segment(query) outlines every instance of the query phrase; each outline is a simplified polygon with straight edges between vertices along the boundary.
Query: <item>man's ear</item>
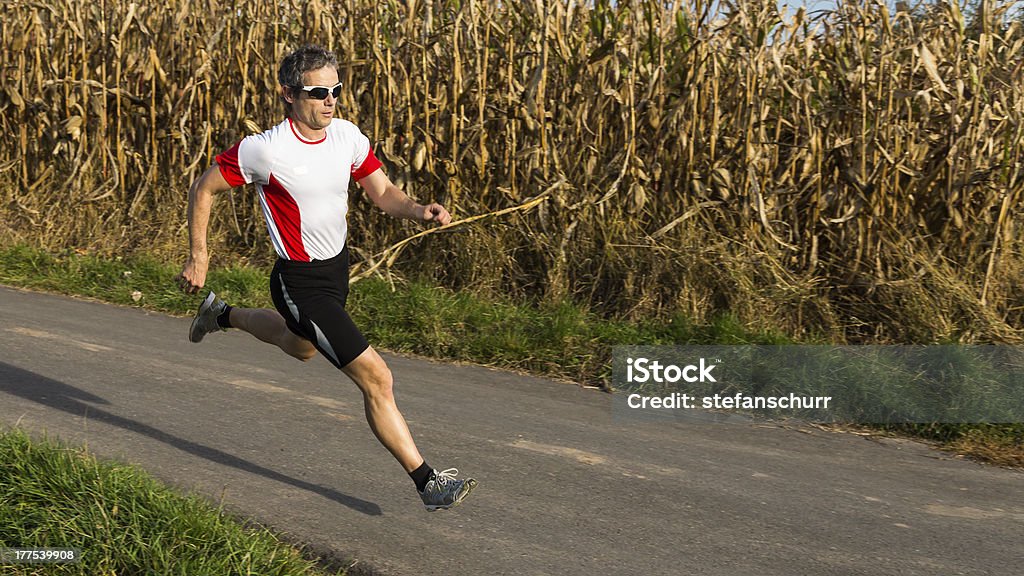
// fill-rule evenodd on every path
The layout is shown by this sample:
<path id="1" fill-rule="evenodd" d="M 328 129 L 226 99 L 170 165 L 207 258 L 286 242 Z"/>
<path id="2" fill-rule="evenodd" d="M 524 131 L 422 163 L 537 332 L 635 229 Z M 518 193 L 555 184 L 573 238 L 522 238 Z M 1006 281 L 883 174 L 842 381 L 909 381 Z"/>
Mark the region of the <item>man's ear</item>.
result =
<path id="1" fill-rule="evenodd" d="M 280 84 L 280 91 L 282 99 L 287 103 L 290 104 L 294 103 L 294 97 L 292 94 L 292 90 L 288 87 Z"/>

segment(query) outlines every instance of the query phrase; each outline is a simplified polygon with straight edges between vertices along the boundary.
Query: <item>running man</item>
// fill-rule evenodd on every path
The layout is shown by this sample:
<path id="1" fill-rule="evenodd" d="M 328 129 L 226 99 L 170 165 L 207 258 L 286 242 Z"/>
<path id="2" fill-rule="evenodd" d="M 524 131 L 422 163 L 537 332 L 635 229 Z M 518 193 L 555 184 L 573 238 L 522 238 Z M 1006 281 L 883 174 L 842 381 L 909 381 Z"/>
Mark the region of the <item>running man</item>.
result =
<path id="1" fill-rule="evenodd" d="M 281 95 L 289 110 L 284 121 L 261 134 L 250 135 L 216 157 L 216 162 L 191 186 L 188 203 L 190 253 L 177 280 L 185 293 L 196 293 L 204 286 L 208 269 L 207 230 L 214 194 L 250 183 L 255 186 L 278 259 L 270 277 L 270 291 L 276 310 L 231 307 L 210 292 L 199 308 L 188 335 L 191 342 L 200 342 L 209 332 L 238 328 L 304 362 L 320 353 L 353 380 L 363 394 L 365 414 L 372 431 L 409 474 L 428 510 L 447 509 L 461 502 L 476 485 L 475 479 L 456 479 L 457 470 L 434 471 L 423 459 L 394 400 L 392 374 L 383 360 L 368 343 L 345 310 L 348 288 L 347 210 L 349 181 L 357 181 L 373 202 L 390 216 L 445 225 L 452 217 L 440 204 L 419 205 L 391 182 L 374 155 L 367 137 L 352 123 L 333 116 L 342 89 L 335 55 L 319 46 L 307 45 L 286 56 L 278 72 Z"/>

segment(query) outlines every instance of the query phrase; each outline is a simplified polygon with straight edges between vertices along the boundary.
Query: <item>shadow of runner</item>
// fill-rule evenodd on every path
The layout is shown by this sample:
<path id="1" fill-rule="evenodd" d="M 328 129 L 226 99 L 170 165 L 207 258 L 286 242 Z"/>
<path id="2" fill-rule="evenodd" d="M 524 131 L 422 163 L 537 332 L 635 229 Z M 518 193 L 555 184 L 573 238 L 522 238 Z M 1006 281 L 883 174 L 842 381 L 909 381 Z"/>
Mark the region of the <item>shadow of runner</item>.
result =
<path id="1" fill-rule="evenodd" d="M 344 494 L 333 489 L 303 481 L 269 469 L 222 451 L 165 432 L 151 426 L 98 409 L 93 404 L 110 405 L 108 401 L 64 383 L 0 362 L 0 391 L 16 396 L 77 416 L 83 416 L 155 439 L 183 451 L 208 460 L 313 492 L 364 514 L 376 516 L 382 514 L 380 507 L 375 503 Z"/>

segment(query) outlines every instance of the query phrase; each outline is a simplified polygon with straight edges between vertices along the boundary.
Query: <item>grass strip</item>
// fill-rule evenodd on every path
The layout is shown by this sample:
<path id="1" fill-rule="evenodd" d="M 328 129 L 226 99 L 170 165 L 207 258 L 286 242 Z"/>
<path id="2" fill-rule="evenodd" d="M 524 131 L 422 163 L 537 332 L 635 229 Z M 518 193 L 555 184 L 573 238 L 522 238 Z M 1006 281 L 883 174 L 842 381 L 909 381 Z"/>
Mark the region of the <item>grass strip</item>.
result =
<path id="1" fill-rule="evenodd" d="M 2 574 L 25 575 L 44 573 L 89 576 L 113 574 L 215 575 L 250 574 L 289 576 L 325 574 L 317 564 L 267 530 L 244 526 L 199 497 L 181 495 L 147 475 L 144 471 L 128 465 L 99 461 L 84 450 L 71 449 L 49 440 L 34 440 L 18 429 L 0 434 L 0 548 L 79 548 L 82 560 L 76 563 L 50 564 L 12 564 L 0 567 Z"/>
<path id="2" fill-rule="evenodd" d="M 486 299 L 467 292 L 458 292 L 416 281 L 404 281 L 397 289 L 384 279 L 370 278 L 355 284 L 349 297 L 349 312 L 375 347 L 450 361 L 463 361 L 532 373 L 600 387 L 609 381 L 612 346 L 621 345 L 748 344 L 789 344 L 795 342 L 780 334 L 751 332 L 727 314 L 705 324 L 696 324 L 681 314 L 659 319 L 635 320 L 607 319 L 569 302 L 536 306 L 505 300 Z M 0 247 L 0 283 L 97 299 L 181 315 L 191 315 L 201 299 L 181 293 L 173 279 L 180 265 L 144 255 L 113 259 L 71 252 L 53 255 L 25 245 Z M 935 441 L 941 446 L 1001 465 L 1024 466 L 1024 424 L 950 424 L 889 426 L 885 430 Z M 268 287 L 269 269 L 246 267 L 212 268 L 206 284 L 232 305 L 251 307 L 272 307 Z"/>
<path id="3" fill-rule="evenodd" d="M 603 318 L 571 303 L 536 306 L 484 298 L 415 281 L 406 281 L 397 289 L 384 279 L 370 278 L 354 284 L 349 299 L 349 313 L 376 347 L 451 361 L 461 361 L 530 372 L 601 387 L 608 380 L 612 346 L 623 344 L 756 343 L 765 344 L 790 342 L 781 335 L 750 332 L 729 316 L 722 316 L 705 325 L 697 325 L 681 315 L 659 320 L 629 321 Z M 180 263 L 162 262 L 145 255 L 113 259 L 70 253 L 52 255 L 24 245 L 0 248 L 0 282 L 10 285 L 86 297 L 180 315 L 192 315 L 202 298 L 183 294 L 172 279 L 180 270 Z M 211 268 L 206 285 L 233 306 L 272 308 L 268 283 L 270 270 L 250 267 Z"/>

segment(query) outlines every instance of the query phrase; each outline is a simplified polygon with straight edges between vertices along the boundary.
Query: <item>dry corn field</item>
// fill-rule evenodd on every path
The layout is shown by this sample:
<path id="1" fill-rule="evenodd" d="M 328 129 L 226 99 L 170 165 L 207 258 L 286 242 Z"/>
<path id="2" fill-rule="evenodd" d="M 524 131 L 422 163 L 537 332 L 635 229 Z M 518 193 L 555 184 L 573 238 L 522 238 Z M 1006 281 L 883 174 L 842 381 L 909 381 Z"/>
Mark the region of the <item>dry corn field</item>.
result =
<path id="1" fill-rule="evenodd" d="M 185 202 L 188 187 L 218 153 L 242 136 L 272 126 L 284 116 L 275 80 L 280 57 L 303 42 L 323 43 L 338 52 L 345 89 L 339 114 L 363 127 L 391 177 L 415 197 L 443 201 L 458 219 L 477 219 L 398 245 L 419 228 L 384 217 L 357 193 L 350 225 L 361 274 L 428 275 L 448 288 L 550 301 L 571 298 L 607 315 L 652 319 L 681 313 L 699 323 L 726 311 L 747 326 L 849 342 L 1020 341 L 1024 331 L 1024 209 L 1024 26 L 1008 4 L 986 1 L 979 12 L 964 15 L 954 2 L 890 9 L 877 2 L 842 3 L 834 13 L 778 12 L 775 1 L 621 1 L 528 0 L 521 2 L 421 0 L 364 1 L 60 0 L 2 0 L 0 196 L 1 241 L 114 254 L 143 250 L 179 262 L 186 253 Z M 254 192 L 241 188 L 218 199 L 212 241 L 214 264 L 269 261 L 270 248 Z"/>

